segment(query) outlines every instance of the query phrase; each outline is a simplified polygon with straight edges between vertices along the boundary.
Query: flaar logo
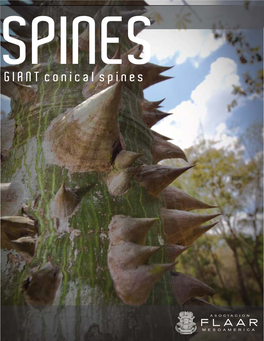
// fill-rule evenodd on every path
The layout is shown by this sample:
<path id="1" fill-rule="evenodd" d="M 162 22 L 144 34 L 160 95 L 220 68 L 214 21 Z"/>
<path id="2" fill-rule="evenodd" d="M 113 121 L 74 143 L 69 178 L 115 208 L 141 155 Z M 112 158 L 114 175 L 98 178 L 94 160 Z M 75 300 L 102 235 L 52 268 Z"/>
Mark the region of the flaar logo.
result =
<path id="1" fill-rule="evenodd" d="M 176 324 L 175 328 L 177 332 L 184 335 L 193 334 L 197 329 L 196 323 L 193 321 L 195 317 L 192 312 L 184 311 L 179 313 L 179 317 L 178 318 L 180 321 Z"/>

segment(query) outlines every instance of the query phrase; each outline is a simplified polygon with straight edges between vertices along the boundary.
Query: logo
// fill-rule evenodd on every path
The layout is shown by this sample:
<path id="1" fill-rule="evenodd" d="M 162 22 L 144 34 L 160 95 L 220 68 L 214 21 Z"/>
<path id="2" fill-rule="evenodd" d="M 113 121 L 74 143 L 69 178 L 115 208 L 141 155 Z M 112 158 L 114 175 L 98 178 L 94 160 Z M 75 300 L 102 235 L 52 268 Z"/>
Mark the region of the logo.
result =
<path id="1" fill-rule="evenodd" d="M 183 335 L 186 335 L 193 334 L 197 329 L 196 323 L 193 321 L 195 317 L 192 312 L 186 311 L 184 311 L 179 313 L 179 317 L 178 318 L 180 321 L 176 324 L 175 328 L 177 332 Z"/>

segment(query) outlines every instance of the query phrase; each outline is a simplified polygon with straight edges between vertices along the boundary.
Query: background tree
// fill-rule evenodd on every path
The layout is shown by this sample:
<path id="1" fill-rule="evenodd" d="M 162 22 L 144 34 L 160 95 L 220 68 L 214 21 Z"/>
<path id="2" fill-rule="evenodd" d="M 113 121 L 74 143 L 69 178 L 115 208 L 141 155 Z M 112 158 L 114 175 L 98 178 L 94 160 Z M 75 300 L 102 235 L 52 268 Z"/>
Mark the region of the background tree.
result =
<path id="1" fill-rule="evenodd" d="M 251 126 L 240 138 L 235 149 L 217 148 L 217 142 L 201 140 L 198 144 L 189 149 L 188 154 L 192 161 L 196 166 L 191 174 L 186 174 L 181 181 L 175 181 L 176 186 L 195 195 L 192 190 L 194 187 L 201 197 L 205 196 L 218 204 L 222 214 L 220 222 L 214 230 L 218 235 L 214 233 L 206 237 L 210 239 L 208 250 L 211 254 L 210 266 L 213 264 L 220 284 L 224 290 L 221 295 L 229 305 L 241 303 L 248 305 L 258 304 L 263 291 L 262 286 L 262 242 L 263 236 L 261 227 L 263 207 L 262 195 L 263 163 L 261 142 L 262 138 L 262 128 L 258 126 Z M 237 277 L 236 283 L 223 280 L 227 269 L 219 250 L 224 248 L 223 242 L 232 251 Z M 193 257 L 203 264 L 203 256 L 207 262 L 208 257 L 202 252 Z M 238 286 L 240 293 L 240 299 L 235 298 L 232 285 Z M 183 254 L 181 258 L 182 264 L 187 255 Z M 199 243 L 207 244 L 201 239 Z M 205 273 L 209 272 L 201 266 Z M 199 269 L 198 265 L 192 265 Z M 201 272 L 198 278 L 202 277 Z M 190 253 L 194 251 L 186 251 Z M 170 161 L 171 166 L 173 161 Z"/>

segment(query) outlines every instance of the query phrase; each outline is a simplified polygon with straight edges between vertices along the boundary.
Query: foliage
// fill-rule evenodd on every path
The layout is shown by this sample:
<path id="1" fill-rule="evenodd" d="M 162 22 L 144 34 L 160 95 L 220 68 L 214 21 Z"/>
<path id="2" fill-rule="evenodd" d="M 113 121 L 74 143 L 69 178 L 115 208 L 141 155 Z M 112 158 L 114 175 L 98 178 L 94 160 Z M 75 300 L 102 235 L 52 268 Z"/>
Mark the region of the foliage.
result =
<path id="1" fill-rule="evenodd" d="M 214 25 L 213 30 L 214 35 L 215 39 L 224 38 L 228 44 L 236 48 L 237 55 L 239 60 L 241 64 L 255 64 L 262 63 L 263 59 L 261 50 L 261 46 L 252 46 L 248 40 L 243 30 L 233 29 L 225 29 L 221 22 L 219 24 L 220 29 L 216 29 L 216 25 Z M 259 96 L 263 91 L 263 68 L 261 67 L 257 71 L 255 75 L 251 75 L 248 71 L 242 75 L 244 84 L 240 86 L 233 85 L 233 89 L 232 93 L 236 96 L 234 100 L 228 105 L 228 111 L 231 111 L 237 104 L 237 99 L 241 96 L 247 96 L 252 95 L 255 97 Z"/>
<path id="2" fill-rule="evenodd" d="M 219 224 L 210 232 L 196 241 L 194 246 L 181 255 L 178 266 L 180 270 L 184 269 L 188 274 L 193 275 L 215 288 L 217 293 L 211 303 L 220 304 L 235 305 L 248 304 L 257 305 L 261 303 L 262 287 L 262 268 L 263 264 L 262 253 L 263 249 L 262 242 L 263 238 L 261 222 L 263 208 L 262 193 L 262 180 L 263 176 L 262 161 L 262 154 L 260 144 L 262 140 L 261 129 L 256 126 L 251 126 L 244 135 L 240 137 L 238 144 L 234 150 L 218 148 L 216 142 L 210 141 L 202 141 L 189 149 L 188 154 L 189 160 L 196 165 L 192 172 L 187 173 L 179 180 L 175 181 L 174 185 L 192 195 L 203 199 L 209 203 L 217 203 L 222 214 Z"/>

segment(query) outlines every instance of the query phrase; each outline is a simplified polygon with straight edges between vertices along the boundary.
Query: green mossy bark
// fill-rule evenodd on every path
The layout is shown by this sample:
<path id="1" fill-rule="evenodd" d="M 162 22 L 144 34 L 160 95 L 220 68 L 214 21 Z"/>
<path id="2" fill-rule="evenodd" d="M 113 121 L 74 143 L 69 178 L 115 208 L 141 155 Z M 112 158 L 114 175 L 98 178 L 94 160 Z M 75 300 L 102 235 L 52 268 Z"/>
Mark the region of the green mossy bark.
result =
<path id="1" fill-rule="evenodd" d="M 35 256 L 28 265 L 16 251 L 4 251 L 2 271 L 2 305 L 11 306 L 12 325 L 18 329 L 19 340 L 67 340 L 67 328 L 73 329 L 74 340 L 124 340 L 124 336 L 130 335 L 128 340 L 139 340 L 133 326 L 136 320 L 143 321 L 137 331 L 145 334 L 145 329 L 151 331 L 153 340 L 160 339 L 153 331 L 151 323 L 146 328 L 145 310 L 141 310 L 141 316 L 137 310 L 123 310 L 125 304 L 117 297 L 107 264 L 107 253 L 109 244 L 108 233 L 108 226 L 113 215 L 121 214 L 139 218 L 160 218 L 162 203 L 162 198 L 153 198 L 133 179 L 129 190 L 124 196 L 114 197 L 108 192 L 105 179 L 107 174 L 93 172 L 69 174 L 67 170 L 46 163 L 42 146 L 44 135 L 52 120 L 65 111 L 78 105 L 84 100 L 82 93 L 83 83 L 67 82 L 45 83 L 40 75 L 36 100 L 23 105 L 18 101 L 12 101 L 10 117 L 16 121 L 16 131 L 12 149 L 7 160 L 2 165 L 2 182 L 21 181 L 26 189 L 28 213 L 38 221 L 39 233 L 38 243 Z M 122 108 L 119 114 L 120 131 L 125 141 L 127 150 L 144 154 L 136 163 L 153 164 L 152 149 L 152 137 L 149 129 L 143 122 L 139 100 L 144 97 L 139 83 L 123 85 L 122 94 Z M 49 261 L 61 271 L 63 277 L 54 302 L 53 315 L 49 316 L 49 311 L 28 316 L 28 310 L 20 307 L 26 304 L 24 295 L 21 291 L 21 285 L 32 269 L 42 266 Z M 41 74 L 54 73 L 62 74 L 68 72 L 84 74 L 91 74 L 95 66 L 88 64 L 88 54 L 80 51 L 80 63 L 76 65 L 61 65 L 53 61 L 58 47 L 58 42 L 53 42 L 41 49 L 39 64 L 32 67 L 30 59 L 24 63 L 22 71 L 40 71 Z M 60 231 L 65 222 L 51 218 L 50 204 L 63 182 L 69 189 L 77 189 L 81 199 L 77 210 L 68 222 L 69 230 Z M 145 307 L 165 306 L 164 321 L 169 321 L 169 329 L 172 336 L 171 340 L 175 339 L 174 320 L 168 306 L 177 305 L 172 295 L 170 280 L 170 275 L 166 274 L 154 285 Z M 161 218 L 148 233 L 146 245 L 163 245 Z M 97 329 L 89 325 L 90 321 L 83 319 L 82 306 L 92 306 L 92 318 L 98 327 L 98 337 L 90 338 Z M 152 263 L 167 263 L 165 247 L 151 258 Z M 127 40 L 121 38 L 121 54 L 132 48 Z M 74 307 L 74 319 L 67 318 L 63 310 L 68 307 Z M 107 323 L 104 315 L 106 311 L 102 306 L 110 310 L 110 317 Z M 80 234 L 72 239 L 71 230 L 79 230 Z M 155 324 L 160 321 L 159 308 L 154 318 Z M 114 339 L 107 334 L 120 335 Z M 115 51 L 111 49 L 108 55 L 114 55 Z M 100 52 L 95 59 L 100 61 Z M 117 305 L 121 310 L 114 310 Z M 130 314 L 125 317 L 123 312 Z M 85 334 L 81 331 L 86 328 Z M 47 11 L 51 10 L 48 5 Z"/>
<path id="2" fill-rule="evenodd" d="M 118 214 L 129 215 L 133 217 L 160 217 L 161 202 L 160 198 L 155 199 L 146 193 L 145 189 L 133 180 L 129 192 L 122 196 L 113 197 L 109 194 L 105 181 L 106 174 L 91 172 L 68 175 L 68 171 L 59 167 L 46 164 L 42 147 L 44 133 L 53 119 L 68 109 L 76 106 L 84 100 L 82 93 L 82 83 L 67 82 L 45 83 L 41 79 L 38 83 L 38 92 L 36 101 L 23 106 L 19 103 L 12 102 L 12 110 L 10 117 L 14 119 L 17 127 L 13 147 L 8 160 L 3 164 L 2 173 L 2 182 L 8 182 L 15 178 L 21 180 L 27 188 L 28 200 L 25 204 L 30 208 L 29 214 L 38 220 L 40 235 L 36 255 L 31 263 L 21 268 L 13 268 L 11 282 L 9 272 L 5 270 L 3 280 L 5 284 L 3 300 L 6 305 L 20 305 L 25 303 L 23 294 L 20 290 L 21 283 L 32 268 L 43 265 L 49 260 L 56 267 L 61 269 L 63 276 L 59 297 L 59 305 L 67 304 L 67 296 L 73 286 L 76 290 L 74 303 L 78 305 L 87 304 L 123 304 L 116 295 L 107 265 L 107 252 L 109 244 L 107 230 L 112 216 Z M 152 138 L 149 129 L 143 122 L 139 101 L 143 94 L 139 84 L 124 85 L 122 92 L 122 109 L 119 116 L 120 129 L 125 141 L 127 150 L 144 153 L 140 160 L 147 164 L 152 164 Z M 83 193 L 77 212 L 69 220 L 70 230 L 77 229 L 82 233 L 71 241 L 70 232 L 58 233 L 57 229 L 60 222 L 51 218 L 49 205 L 64 181 L 67 188 L 78 189 Z M 64 66 L 53 62 L 53 57 L 57 48 L 57 44 L 50 44 L 49 48 L 42 51 L 40 65 L 33 70 L 41 69 L 42 74 L 47 73 L 64 73 L 68 71 L 91 74 L 93 67 L 88 65 L 87 60 L 88 56 L 82 52 L 81 64 L 74 66 Z M 154 287 L 148 300 L 147 304 L 161 304 L 165 305 L 173 303 L 170 287 L 169 277 L 165 275 Z M 161 223 L 156 223 L 148 235 L 147 245 L 160 245 L 162 237 Z M 163 263 L 165 257 L 163 249 L 151 260 L 156 263 Z M 128 47 L 124 41 L 122 50 L 126 51 Z M 84 295 L 85 288 L 89 288 L 89 295 Z M 47 64 L 43 66 L 45 60 Z"/>

